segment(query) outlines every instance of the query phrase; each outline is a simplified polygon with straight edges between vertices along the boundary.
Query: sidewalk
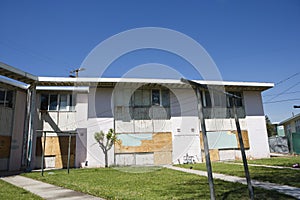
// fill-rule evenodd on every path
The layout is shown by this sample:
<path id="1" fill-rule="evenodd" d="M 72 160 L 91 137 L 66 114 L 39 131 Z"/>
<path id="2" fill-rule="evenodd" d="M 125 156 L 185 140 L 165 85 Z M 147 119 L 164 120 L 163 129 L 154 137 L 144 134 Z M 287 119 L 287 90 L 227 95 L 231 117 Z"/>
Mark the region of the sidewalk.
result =
<path id="1" fill-rule="evenodd" d="M 85 194 L 75 191 L 56 186 L 46 183 L 18 175 L 15 176 L 3 177 L 1 179 L 18 187 L 20 187 L 43 198 L 43 199 L 52 200 L 78 200 L 85 199 L 100 200 L 104 200 L 104 199 Z"/>
<path id="2" fill-rule="evenodd" d="M 269 190 L 276 190 L 276 191 L 284 194 L 289 195 L 298 199 L 300 199 L 300 188 L 284 185 L 275 184 L 273 183 L 251 180 L 252 184 L 254 187 L 258 187 Z M 224 180 L 224 181 L 241 183 L 242 184 L 247 185 L 246 179 L 244 178 L 233 176 L 215 173 L 213 173 L 213 177 L 216 179 Z M 188 169 L 172 166 L 166 166 L 166 168 L 167 168 L 188 173 L 190 173 L 203 176 L 207 176 L 207 172 L 198 170 Z"/>

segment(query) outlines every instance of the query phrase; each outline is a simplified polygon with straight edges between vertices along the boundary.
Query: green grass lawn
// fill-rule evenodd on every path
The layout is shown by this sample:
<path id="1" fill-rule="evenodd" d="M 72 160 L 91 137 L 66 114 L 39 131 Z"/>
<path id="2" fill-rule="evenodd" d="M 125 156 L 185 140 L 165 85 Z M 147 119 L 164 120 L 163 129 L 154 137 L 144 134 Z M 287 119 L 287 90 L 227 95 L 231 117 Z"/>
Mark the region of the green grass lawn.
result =
<path id="1" fill-rule="evenodd" d="M 250 175 L 252 179 L 258 180 L 261 181 L 268 181 L 274 183 L 288 185 L 298 187 L 300 187 L 300 170 L 286 169 L 278 169 L 262 167 L 254 166 L 249 166 Z M 245 178 L 243 165 L 229 164 L 217 162 L 213 162 L 212 164 L 212 168 L 213 172 L 218 173 L 226 174 L 235 176 L 244 177 Z M 187 168 L 193 167 L 193 169 L 206 171 L 206 167 L 204 162 L 199 164 L 187 165 L 178 165 L 176 166 Z M 277 163 L 278 159 L 275 159 L 275 163 Z M 271 165 L 272 161 L 269 160 L 268 161 Z"/>
<path id="2" fill-rule="evenodd" d="M 7 200 L 11 199 L 15 199 L 22 200 L 20 199 L 29 200 L 38 200 L 43 199 L 21 188 L 19 188 L 8 183 L 2 180 L 0 180 L 0 199 Z"/>
<path id="3" fill-rule="evenodd" d="M 45 173 L 44 178 L 37 172 L 23 174 L 24 176 L 32 178 L 67 188 L 108 199 L 153 199 L 157 200 L 162 199 L 210 199 L 208 183 L 206 177 L 199 176 L 163 168 L 157 168 L 155 169 L 143 167 L 144 168 L 138 168 L 138 171 L 143 173 L 130 173 L 133 172 L 137 172 L 137 169 L 127 168 L 122 168 L 118 170 L 111 168 L 83 169 L 72 169 L 68 175 L 65 170 L 58 170 Z M 247 186 L 240 184 L 215 180 L 216 199 L 248 199 L 248 195 Z M 283 195 L 273 191 L 269 191 L 255 188 L 256 199 L 294 199 L 284 195 Z"/>
<path id="4" fill-rule="evenodd" d="M 248 160 L 248 163 L 251 164 L 255 164 L 268 165 L 277 166 L 292 167 L 292 165 L 296 163 L 300 163 L 300 156 L 290 156 L 286 157 L 275 157 L 262 159 Z M 238 161 L 241 162 L 243 161 Z"/>

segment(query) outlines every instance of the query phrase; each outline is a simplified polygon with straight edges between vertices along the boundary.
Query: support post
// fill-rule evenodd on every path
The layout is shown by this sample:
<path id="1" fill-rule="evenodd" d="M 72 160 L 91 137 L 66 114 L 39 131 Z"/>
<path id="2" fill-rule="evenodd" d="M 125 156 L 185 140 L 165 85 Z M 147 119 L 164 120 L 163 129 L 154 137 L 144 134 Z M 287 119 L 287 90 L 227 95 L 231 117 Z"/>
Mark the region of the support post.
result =
<path id="1" fill-rule="evenodd" d="M 44 131 L 42 132 L 43 136 L 43 140 L 44 138 L 43 143 L 42 151 L 41 166 L 41 175 L 44 176 L 44 157 L 45 151 L 46 137 L 46 131 Z"/>
<path id="2" fill-rule="evenodd" d="M 68 150 L 68 156 L 67 169 L 69 175 L 70 161 L 70 153 L 71 139 L 71 133 L 69 133 L 69 137 Z"/>
<path id="3" fill-rule="evenodd" d="M 32 166 L 32 155 L 33 145 L 34 147 L 33 142 L 34 128 L 36 109 L 36 83 L 33 83 L 30 87 L 30 103 L 29 114 L 28 131 L 26 134 L 28 134 L 27 141 L 27 156 L 26 154 L 27 161 L 27 165 L 26 167 L 27 171 L 31 171 Z"/>
<path id="4" fill-rule="evenodd" d="M 215 195 L 213 178 L 212 171 L 210 156 L 208 142 L 206 130 L 205 120 L 203 114 L 203 109 L 202 105 L 203 99 L 200 89 L 197 87 L 198 88 L 194 88 L 196 95 L 197 99 L 198 111 L 198 116 L 200 121 L 200 125 L 203 138 L 204 148 L 206 164 L 208 179 L 210 191 L 210 196 L 211 200 L 215 200 Z"/>
<path id="5" fill-rule="evenodd" d="M 209 185 L 210 191 L 210 196 L 211 200 L 215 200 L 215 194 L 213 178 L 212 171 L 210 156 L 208 142 L 206 131 L 205 120 L 203 114 L 203 108 L 202 104 L 203 100 L 203 97 L 201 93 L 200 88 L 208 89 L 205 86 L 190 80 L 185 79 L 181 78 L 181 82 L 191 85 L 196 95 L 197 99 L 198 118 L 200 122 L 200 125 L 202 133 L 204 146 L 205 155 L 207 172 Z"/>
<path id="6" fill-rule="evenodd" d="M 236 105 L 236 101 L 237 101 L 236 97 L 233 97 L 233 104 L 234 116 L 237 130 L 238 136 L 241 152 L 243 163 L 245 174 L 247 182 L 249 193 L 250 199 L 253 200 L 254 200 L 254 194 L 252 185 L 249 171 L 246 157 L 244 145 L 242 137 L 241 129 L 240 126 L 237 114 Z"/>

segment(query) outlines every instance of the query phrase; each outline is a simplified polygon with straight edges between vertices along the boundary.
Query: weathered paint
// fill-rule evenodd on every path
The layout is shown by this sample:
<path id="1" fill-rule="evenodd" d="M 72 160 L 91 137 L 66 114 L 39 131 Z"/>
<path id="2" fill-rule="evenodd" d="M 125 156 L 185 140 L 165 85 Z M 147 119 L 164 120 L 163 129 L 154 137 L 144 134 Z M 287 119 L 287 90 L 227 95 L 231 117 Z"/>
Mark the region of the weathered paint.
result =
<path id="1" fill-rule="evenodd" d="M 152 140 L 152 134 L 118 134 L 118 138 L 119 142 L 121 142 L 123 146 L 141 146 L 143 140 Z"/>
<path id="2" fill-rule="evenodd" d="M 167 120 L 133 120 L 128 115 L 129 109 L 126 105 L 130 99 L 130 96 L 134 90 L 129 87 L 117 92 L 112 88 L 95 88 L 91 87 L 89 93 L 77 93 L 77 100 L 75 116 L 69 117 L 73 113 L 69 113 L 68 123 L 71 124 L 73 119 L 76 128 L 87 129 L 81 134 L 83 142 L 80 149 L 85 150 L 76 163 L 76 166 L 80 166 L 80 162 L 88 161 L 88 167 L 95 167 L 104 166 L 104 155 L 94 138 L 94 133 L 101 130 L 106 132 L 111 128 L 115 127 L 118 134 L 130 134 L 122 138 L 123 144 L 121 147 L 117 145 L 109 151 L 109 164 L 137 164 L 162 163 L 161 160 L 167 160 L 167 163 L 174 163 L 183 162 L 183 157 L 187 154 L 194 157 L 195 162 L 202 162 L 200 143 L 199 125 L 196 100 L 192 89 L 171 89 L 171 93 L 170 97 L 171 103 L 171 118 Z M 264 127 L 264 120 L 257 116 L 263 114 L 262 109 L 258 108 L 252 110 L 251 106 L 256 106 L 257 102 L 261 105 L 261 101 L 256 98 L 260 97 L 260 92 L 244 92 L 246 117 L 239 120 L 245 135 L 247 131 L 248 137 L 245 136 L 244 140 L 248 157 L 263 156 L 269 156 L 265 152 L 265 147 L 261 147 L 262 151 L 258 150 L 257 145 L 255 129 L 252 123 L 254 119 L 260 121 L 260 126 Z M 129 138 L 135 134 L 152 134 L 157 132 L 162 133 L 169 133 L 170 146 L 168 150 L 154 151 L 152 146 L 146 143 L 154 140 L 154 134 L 152 140 L 133 140 Z M 205 119 L 207 130 L 211 132 L 224 132 L 231 131 L 235 133 L 235 126 L 234 119 Z M 223 160 L 239 158 L 239 150 L 227 150 L 219 149 L 216 158 Z M 58 121 L 62 127 L 66 121 Z M 257 135 L 263 140 L 266 140 L 261 135 Z M 57 120 L 56 115 L 52 117 Z M 125 141 L 125 137 L 130 139 Z M 60 120 L 64 118 L 59 116 Z M 250 106 L 246 106 L 249 102 Z M 114 112 L 109 111 L 114 110 Z"/>
<path id="3" fill-rule="evenodd" d="M 10 154 L 9 171 L 13 171 L 20 170 L 21 168 L 22 153 L 23 149 L 22 150 L 23 140 L 24 127 L 25 115 L 25 110 L 26 110 L 24 102 L 26 101 L 26 93 L 22 91 L 16 91 L 15 105 L 14 110 L 15 108 L 14 114 L 14 118 L 12 130 L 11 147 Z"/>
<path id="4" fill-rule="evenodd" d="M 0 160 L 1 158 L 0 170 L 16 171 L 21 169 L 21 160 L 23 149 L 22 149 L 24 129 L 25 106 L 24 102 L 26 102 L 26 95 L 25 91 L 19 90 L 14 90 L 13 104 L 12 108 L 0 106 Z"/>
<path id="5" fill-rule="evenodd" d="M 238 142 L 235 134 L 231 132 L 227 131 L 228 132 L 211 132 L 207 133 L 208 141 L 208 145 L 210 149 L 221 149 L 238 148 Z"/>
<path id="6" fill-rule="evenodd" d="M 116 142 L 115 147 L 115 153 L 133 153 L 152 152 L 164 152 L 168 151 L 171 152 L 172 150 L 172 134 L 170 133 L 155 133 L 152 135 L 152 139 L 147 138 L 148 136 L 150 134 L 145 134 L 147 137 L 141 137 L 146 139 L 141 139 L 141 142 L 139 146 L 128 146 L 124 145 L 121 141 Z"/>

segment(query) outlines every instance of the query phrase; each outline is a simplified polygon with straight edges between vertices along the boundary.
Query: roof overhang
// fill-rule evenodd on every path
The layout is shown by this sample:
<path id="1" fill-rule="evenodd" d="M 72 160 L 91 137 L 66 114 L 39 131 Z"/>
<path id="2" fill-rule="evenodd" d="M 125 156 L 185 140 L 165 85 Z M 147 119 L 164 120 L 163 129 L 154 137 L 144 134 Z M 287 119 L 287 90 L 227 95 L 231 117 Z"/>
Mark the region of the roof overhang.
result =
<path id="1" fill-rule="evenodd" d="M 141 84 L 150 84 L 154 85 L 155 84 L 162 85 L 174 88 L 186 88 L 190 86 L 182 82 L 178 79 L 158 79 L 136 78 L 87 78 L 79 77 L 81 78 L 58 77 L 38 77 L 38 85 L 41 86 L 86 86 L 109 87 L 114 87 L 118 84 L 132 85 Z M 204 85 L 225 87 L 227 89 L 236 90 L 240 90 L 263 91 L 268 89 L 274 87 L 273 83 L 246 82 L 219 81 L 218 81 L 192 80 L 198 83 Z"/>
<path id="2" fill-rule="evenodd" d="M 105 87 L 114 87 L 119 84 L 122 84 L 128 86 L 144 85 L 148 84 L 150 86 L 161 85 L 172 88 L 186 88 L 191 87 L 187 84 L 182 82 L 178 79 L 161 79 L 139 78 L 100 78 L 86 77 L 88 78 L 80 77 L 76 78 L 68 77 L 38 77 L 15 68 L 4 63 L 0 62 L 0 75 L 8 78 L 13 81 L 7 82 L 6 79 L 0 79 L 8 84 L 25 89 L 29 86 L 24 86 L 16 82 L 17 81 L 22 82 L 28 84 L 36 83 L 37 86 L 54 86 L 53 90 L 62 90 L 62 88 L 54 88 L 63 86 L 68 87 L 80 87 L 84 86 Z M 225 89 L 229 90 L 246 91 L 244 90 L 259 91 L 263 91 L 268 89 L 274 87 L 273 83 L 244 82 L 219 81 L 192 80 L 203 85 L 210 86 L 214 86 L 225 87 Z M 42 87 L 38 89 L 43 90 Z M 65 88 L 67 90 L 71 90 L 66 88 Z"/>
<path id="3" fill-rule="evenodd" d="M 19 81 L 24 83 L 31 84 L 37 81 L 38 79 L 38 77 L 26 72 L 20 70 L 4 63 L 0 62 L 0 75 L 10 78 L 10 79 Z"/>

